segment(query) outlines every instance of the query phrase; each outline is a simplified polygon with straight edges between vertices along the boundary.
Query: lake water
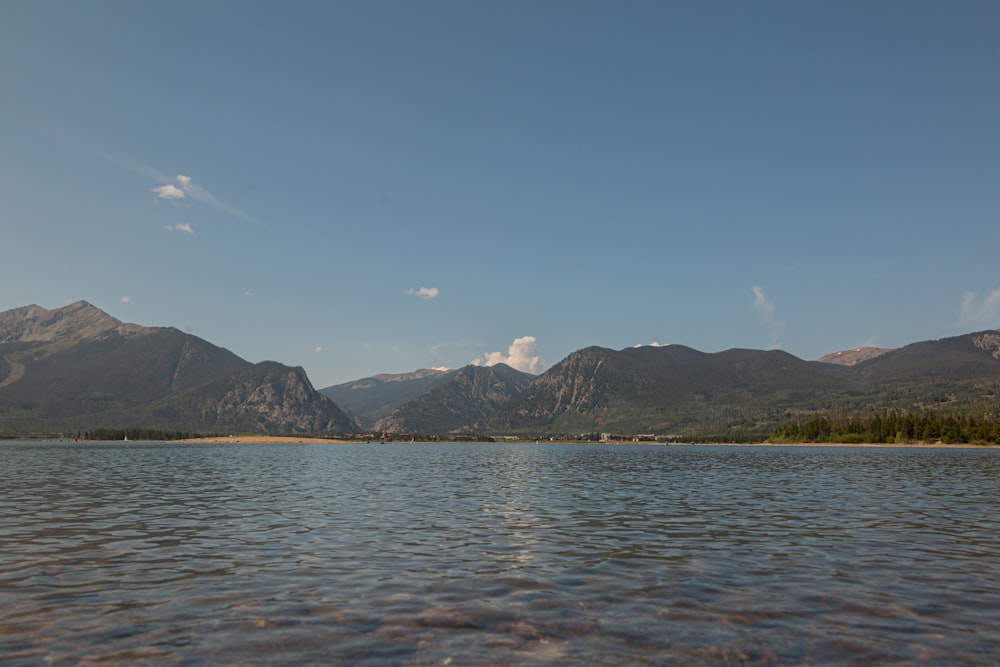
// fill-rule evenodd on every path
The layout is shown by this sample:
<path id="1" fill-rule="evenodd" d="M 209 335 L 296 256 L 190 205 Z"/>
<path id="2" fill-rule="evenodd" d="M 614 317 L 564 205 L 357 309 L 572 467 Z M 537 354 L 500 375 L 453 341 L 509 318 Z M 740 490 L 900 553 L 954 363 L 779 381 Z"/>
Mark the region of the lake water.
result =
<path id="1" fill-rule="evenodd" d="M 0 445 L 0 664 L 300 665 L 660 665 L 897 664 L 994 665 L 1000 655 L 1000 450 L 475 444 L 268 445 L 88 444 L 4 443 Z"/>

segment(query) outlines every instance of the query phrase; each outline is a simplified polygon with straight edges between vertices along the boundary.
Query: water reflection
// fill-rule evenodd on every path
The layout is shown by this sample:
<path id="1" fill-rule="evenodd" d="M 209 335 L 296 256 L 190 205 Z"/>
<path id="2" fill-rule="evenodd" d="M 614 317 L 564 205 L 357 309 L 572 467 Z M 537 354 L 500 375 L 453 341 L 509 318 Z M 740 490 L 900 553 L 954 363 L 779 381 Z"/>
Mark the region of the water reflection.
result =
<path id="1" fill-rule="evenodd" d="M 0 449 L 0 655 L 15 664 L 141 663 L 368 664 L 793 664 L 892 663 L 991 664 L 1000 647 L 1000 584 L 997 450 L 917 450 L 515 445 L 269 446 L 67 445 L 7 443 Z"/>

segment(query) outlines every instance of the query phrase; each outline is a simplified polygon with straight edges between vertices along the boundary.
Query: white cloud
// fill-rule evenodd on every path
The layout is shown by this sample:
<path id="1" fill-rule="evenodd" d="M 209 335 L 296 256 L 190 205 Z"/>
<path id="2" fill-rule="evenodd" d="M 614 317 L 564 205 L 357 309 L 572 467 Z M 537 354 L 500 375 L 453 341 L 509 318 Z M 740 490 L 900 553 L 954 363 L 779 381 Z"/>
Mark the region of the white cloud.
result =
<path id="1" fill-rule="evenodd" d="M 980 300 L 975 292 L 964 292 L 958 322 L 958 326 L 982 326 L 994 324 L 1000 316 L 1000 287 Z"/>
<path id="2" fill-rule="evenodd" d="M 665 344 L 662 344 L 657 341 L 652 342 L 647 344 L 637 344 L 632 347 L 639 348 L 647 346 L 652 347 L 665 347 L 670 345 L 669 343 Z"/>
<path id="3" fill-rule="evenodd" d="M 439 366 L 435 367 L 432 367 L 431 370 L 439 371 L 444 372 L 451 370 L 449 367 L 445 366 Z"/>
<path id="4" fill-rule="evenodd" d="M 315 346 L 315 347 L 307 351 L 314 353 L 323 353 L 325 349 L 321 346 Z"/>
<path id="5" fill-rule="evenodd" d="M 121 303 L 128 303 L 132 300 L 130 296 L 122 296 L 120 299 Z"/>
<path id="6" fill-rule="evenodd" d="M 501 352 L 491 352 L 484 355 L 485 360 L 476 358 L 472 363 L 476 365 L 492 366 L 500 363 L 504 363 L 517 370 L 535 374 L 539 372 L 541 365 L 540 357 L 537 352 L 537 342 L 535 336 L 524 336 L 514 340 L 509 347 L 506 356 Z"/>
<path id="7" fill-rule="evenodd" d="M 764 316 L 767 318 L 773 317 L 775 312 L 775 307 L 773 301 L 768 300 L 762 288 L 758 286 L 753 286 L 752 289 L 755 296 L 754 308 Z"/>
<path id="8" fill-rule="evenodd" d="M 776 309 L 773 301 L 768 299 L 761 287 L 753 285 L 752 290 L 754 294 L 754 309 L 758 312 L 762 319 L 770 327 L 770 334 L 767 349 L 781 349 L 780 337 L 785 323 L 776 319 Z"/>
<path id="9" fill-rule="evenodd" d="M 411 288 L 406 291 L 406 295 L 416 296 L 422 299 L 432 299 L 438 297 L 440 293 L 439 289 L 433 287 L 429 288 L 425 287 L 421 287 L 418 289 Z"/>
<path id="10" fill-rule="evenodd" d="M 160 199 L 173 200 L 183 199 L 185 195 L 184 191 L 172 184 L 165 184 L 151 189 Z"/>
<path id="11" fill-rule="evenodd" d="M 186 223 L 177 223 L 179 224 L 165 226 L 164 229 L 171 231 L 177 231 L 185 233 L 190 235 L 194 235 L 194 231 L 190 224 Z"/>
<path id="12" fill-rule="evenodd" d="M 189 175 L 177 174 L 172 180 L 162 172 L 146 165 L 99 151 L 83 148 L 88 152 L 132 172 L 139 174 L 164 184 L 150 189 L 160 200 L 177 201 L 187 198 L 233 216 L 257 224 L 261 224 L 258 220 L 239 209 L 219 199 L 195 183 Z"/>

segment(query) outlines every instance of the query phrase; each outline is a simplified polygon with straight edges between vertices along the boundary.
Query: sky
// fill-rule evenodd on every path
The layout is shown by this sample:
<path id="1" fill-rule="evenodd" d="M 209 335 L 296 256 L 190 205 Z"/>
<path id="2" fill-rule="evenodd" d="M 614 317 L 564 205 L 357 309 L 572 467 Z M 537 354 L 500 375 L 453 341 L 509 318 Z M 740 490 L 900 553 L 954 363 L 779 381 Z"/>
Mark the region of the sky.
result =
<path id="1" fill-rule="evenodd" d="M 682 344 L 710 353 L 732 348 L 781 349 L 804 359 L 861 346 L 893 347 L 1000 326 L 1000 2 L 987 1 L 591 0 L 135 1 L 6 0 L 0 4 L 0 311 L 35 304 L 52 309 L 83 299 L 125 322 L 179 328 L 254 361 L 272 360 L 305 368 L 317 389 L 379 373 L 502 362 L 538 374 L 582 347 Z"/>

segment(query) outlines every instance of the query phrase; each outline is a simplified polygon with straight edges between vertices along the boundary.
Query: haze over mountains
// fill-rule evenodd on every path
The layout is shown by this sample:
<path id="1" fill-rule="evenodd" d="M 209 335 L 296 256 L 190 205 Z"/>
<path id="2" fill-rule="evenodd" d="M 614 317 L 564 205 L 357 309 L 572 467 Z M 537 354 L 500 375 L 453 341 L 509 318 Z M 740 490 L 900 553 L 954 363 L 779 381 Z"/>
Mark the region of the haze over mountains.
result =
<path id="1" fill-rule="evenodd" d="M 51 311 L 32 305 L 0 313 L 0 435 L 47 434 L 134 427 L 219 433 L 324 434 L 380 431 L 417 434 L 513 434 L 527 436 L 575 437 L 592 432 L 669 435 L 686 438 L 763 439 L 778 425 L 805 415 L 886 410 L 1000 411 L 1000 332 L 987 331 L 913 344 L 895 350 L 859 348 L 808 362 L 782 351 L 734 350 L 708 354 L 680 345 L 614 350 L 592 346 L 573 353 L 537 377 L 502 364 L 375 376 L 315 391 L 303 370 L 272 362 L 250 363 L 224 349 L 173 328 L 150 328 L 121 322 L 84 301 Z"/>

